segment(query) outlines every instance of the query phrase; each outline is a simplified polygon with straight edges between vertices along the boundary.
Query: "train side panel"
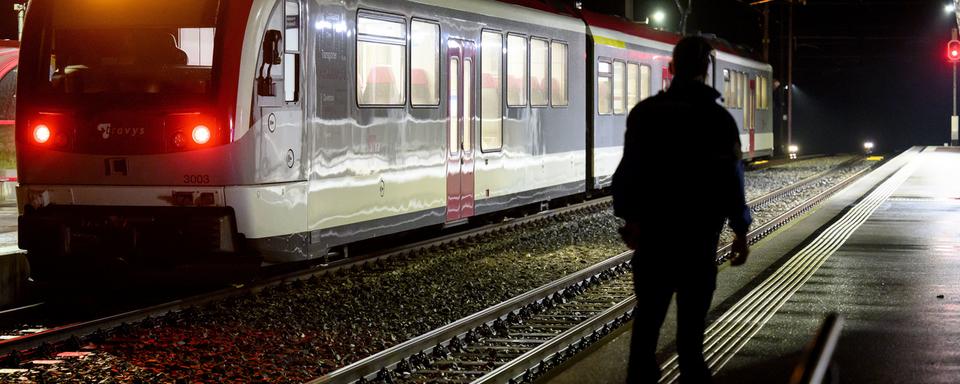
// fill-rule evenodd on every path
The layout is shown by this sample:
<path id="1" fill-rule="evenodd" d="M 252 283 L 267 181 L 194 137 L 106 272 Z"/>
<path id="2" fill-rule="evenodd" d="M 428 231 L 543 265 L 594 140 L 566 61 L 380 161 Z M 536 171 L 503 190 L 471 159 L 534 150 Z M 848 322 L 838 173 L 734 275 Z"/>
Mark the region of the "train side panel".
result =
<path id="1" fill-rule="evenodd" d="M 593 72 L 591 82 L 594 94 L 593 101 L 593 125 L 591 134 L 593 139 L 592 187 L 598 189 L 608 187 L 612 180 L 612 176 L 622 156 L 627 116 L 636 103 L 661 91 L 669 80 L 667 69 L 669 64 L 672 47 L 667 44 L 624 34 L 620 32 L 598 27 L 591 27 L 594 43 Z M 636 86 L 636 96 L 631 97 L 632 86 Z M 675 145 L 671 143 L 650 143 L 650 145 Z"/>
<path id="2" fill-rule="evenodd" d="M 473 149 L 475 214 L 482 214 L 585 191 L 584 97 L 575 84 L 583 83 L 584 28 L 579 20 L 516 6 L 490 2 L 404 2 L 386 1 L 330 2 L 308 2 L 304 8 L 303 67 L 316 69 L 304 72 L 303 87 L 304 128 L 303 165 L 307 174 L 305 184 L 258 186 L 233 195 L 232 203 L 248 202 L 238 215 L 242 231 L 276 262 L 317 256 L 330 247 L 395 232 L 448 222 L 447 215 L 449 92 L 449 68 L 445 59 L 449 40 L 471 42 L 477 49 L 473 59 L 476 102 L 470 131 Z M 364 68 L 358 69 L 357 21 L 361 16 L 401 23 L 409 34 L 413 21 L 439 26 L 439 70 L 428 79 L 440 97 L 436 105 L 415 105 L 407 99 L 394 105 L 360 105 L 366 96 L 358 85 L 358 77 L 364 76 Z M 501 33 L 505 52 L 508 33 L 524 37 L 528 45 L 533 37 L 567 45 L 569 101 L 565 106 L 532 107 L 529 100 L 521 107 L 507 106 L 507 54 L 503 55 L 501 84 L 502 148 L 485 148 L 480 120 L 484 105 L 482 63 L 482 30 Z M 301 209 L 300 201 L 305 201 L 306 220 L 301 229 L 298 219 L 278 225 L 286 234 L 256 224 L 272 212 L 289 212 Z M 409 99 L 420 78 L 410 74 L 414 57 L 404 57 L 405 68 L 391 70 L 389 75 L 403 79 L 404 97 Z M 249 135 L 267 132 L 268 114 L 255 112 Z M 539 20 L 536 25 L 511 20 Z M 409 43 L 401 49 L 410 56 Z M 285 214 L 271 215 L 281 221 Z"/>

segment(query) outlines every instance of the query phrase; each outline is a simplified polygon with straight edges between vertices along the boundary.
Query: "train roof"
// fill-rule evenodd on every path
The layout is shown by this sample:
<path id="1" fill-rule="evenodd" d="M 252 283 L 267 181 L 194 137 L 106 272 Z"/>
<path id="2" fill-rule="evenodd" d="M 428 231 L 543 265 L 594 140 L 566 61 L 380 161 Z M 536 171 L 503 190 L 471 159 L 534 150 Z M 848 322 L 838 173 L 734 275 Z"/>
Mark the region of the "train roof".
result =
<path id="1" fill-rule="evenodd" d="M 594 35 L 615 39 L 619 37 L 666 51 L 672 52 L 672 47 L 682 38 L 681 34 L 657 30 L 641 24 L 633 22 L 621 17 L 613 16 L 587 10 L 575 10 L 568 7 L 561 7 L 544 0 L 496 0 L 501 3 L 517 5 L 572 18 L 580 18 L 594 31 Z M 769 65 L 753 55 L 738 48 L 726 41 L 715 37 L 706 36 L 711 43 L 718 52 L 718 57 L 724 60 L 749 67 L 764 70 L 772 70 Z M 606 35 L 623 35 L 621 36 L 602 36 Z"/>
<path id="2" fill-rule="evenodd" d="M 673 47 L 683 36 L 674 32 L 660 31 L 619 17 L 583 10 L 582 12 L 583 18 L 593 31 L 601 27 L 601 35 L 606 30 L 615 32 L 623 37 L 635 37 L 645 41 L 649 45 L 671 52 Z M 709 36 L 704 36 L 718 52 L 718 57 L 724 60 L 749 67 L 764 70 L 771 70 L 769 64 L 761 61 L 753 55 L 744 51 L 721 39 Z"/>

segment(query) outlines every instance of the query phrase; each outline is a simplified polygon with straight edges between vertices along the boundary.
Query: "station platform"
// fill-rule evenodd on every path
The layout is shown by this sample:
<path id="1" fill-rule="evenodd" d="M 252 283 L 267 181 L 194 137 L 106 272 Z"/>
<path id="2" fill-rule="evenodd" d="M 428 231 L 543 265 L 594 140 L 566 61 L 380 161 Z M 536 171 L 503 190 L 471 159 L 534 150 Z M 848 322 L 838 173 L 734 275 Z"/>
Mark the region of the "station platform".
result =
<path id="1" fill-rule="evenodd" d="M 718 276 L 718 286 L 709 317 L 704 351 L 717 383 L 787 383 L 806 346 L 813 339 L 828 313 L 839 313 L 845 320 L 833 358 L 840 383 L 960 383 L 960 174 L 960 147 L 915 147 L 890 160 L 824 202 L 817 209 L 752 246 L 751 258 L 744 267 L 723 267 Z M 568 361 L 538 381 L 542 383 L 625 383 L 631 329 L 629 325 L 604 338 L 575 360 Z M 661 382 L 676 382 L 675 315 L 673 305 L 661 333 L 658 355 L 664 375 Z"/>

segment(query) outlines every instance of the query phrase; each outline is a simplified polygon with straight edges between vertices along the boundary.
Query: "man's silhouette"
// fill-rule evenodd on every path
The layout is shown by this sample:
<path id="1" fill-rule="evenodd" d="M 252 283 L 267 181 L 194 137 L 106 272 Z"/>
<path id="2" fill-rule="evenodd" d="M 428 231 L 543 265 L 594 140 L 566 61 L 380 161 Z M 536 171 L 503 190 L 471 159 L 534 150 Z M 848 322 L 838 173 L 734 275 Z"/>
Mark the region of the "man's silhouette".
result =
<path id="1" fill-rule="evenodd" d="M 676 45 L 670 69 L 675 76 L 669 89 L 638 104 L 628 117 L 623 157 L 613 179 L 613 193 L 615 214 L 627 221 L 620 234 L 635 254 L 633 258 L 634 281 L 638 305 L 635 311 L 628 383 L 655 383 L 661 375 L 655 358 L 659 332 L 674 292 L 677 300 L 677 345 L 682 383 L 710 382 L 710 372 L 705 363 L 702 349 L 705 320 L 716 284 L 717 267 L 715 260 L 719 236 L 726 219 L 737 236 L 733 246 L 735 266 L 744 263 L 749 252 L 745 236 L 751 221 L 750 213 L 745 203 L 739 134 L 739 130 L 732 116 L 718 103 L 719 92 L 704 83 L 713 49 L 702 37 L 686 37 Z"/>

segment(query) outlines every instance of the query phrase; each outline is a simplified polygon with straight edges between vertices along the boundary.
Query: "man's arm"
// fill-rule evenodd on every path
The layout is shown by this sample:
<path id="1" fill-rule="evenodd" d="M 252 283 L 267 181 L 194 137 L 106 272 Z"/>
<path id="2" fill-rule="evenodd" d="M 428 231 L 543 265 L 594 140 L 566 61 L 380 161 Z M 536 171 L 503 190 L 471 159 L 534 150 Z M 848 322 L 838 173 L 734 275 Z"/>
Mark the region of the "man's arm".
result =
<path id="1" fill-rule="evenodd" d="M 637 181 L 637 175 L 638 169 L 641 165 L 639 157 L 639 150 L 634 126 L 639 120 L 636 115 L 640 113 L 635 108 L 631 113 L 628 118 L 623 150 L 623 156 L 612 178 L 612 190 L 614 214 L 628 222 L 636 222 L 641 219 L 638 214 L 639 196 Z"/>
<path id="2" fill-rule="evenodd" d="M 733 169 L 733 193 L 730 199 L 728 212 L 729 224 L 734 233 L 738 235 L 746 235 L 752 222 L 752 218 L 750 210 L 746 203 L 745 196 L 744 167 L 742 160 L 736 157 L 730 167 Z M 739 139 L 737 143 L 739 146 Z"/>
<path id="3" fill-rule="evenodd" d="M 729 226 L 735 232 L 735 238 L 731 246 L 732 256 L 730 265 L 737 266 L 744 264 L 749 254 L 749 245 L 746 238 L 752 219 L 750 209 L 746 203 L 745 195 L 744 166 L 742 160 L 741 143 L 739 139 L 739 131 L 735 122 L 729 114 L 724 111 L 725 118 L 734 142 L 733 155 L 729 164 L 730 174 L 726 177 L 730 178 L 729 196 L 727 200 L 727 214 Z"/>

